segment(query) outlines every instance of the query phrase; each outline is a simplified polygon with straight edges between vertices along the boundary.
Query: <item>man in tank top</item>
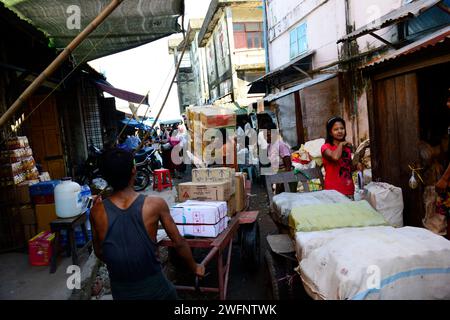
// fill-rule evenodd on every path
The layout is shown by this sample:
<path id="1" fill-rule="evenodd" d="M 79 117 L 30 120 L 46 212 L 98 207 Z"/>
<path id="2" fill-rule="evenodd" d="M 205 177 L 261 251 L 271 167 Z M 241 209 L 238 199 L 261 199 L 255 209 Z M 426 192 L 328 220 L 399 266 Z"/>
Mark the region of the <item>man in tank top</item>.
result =
<path id="1" fill-rule="evenodd" d="M 160 222 L 173 242 L 178 253 L 184 260 L 191 271 L 198 276 L 203 277 L 205 272 L 205 268 L 194 261 L 191 250 L 186 241 L 180 234 L 171 216 L 169 208 L 163 198 L 149 197 L 136 193 L 133 188 L 136 171 L 133 154 L 121 149 L 112 149 L 103 154 L 101 167 L 104 177 L 115 191 L 109 199 L 97 198 L 90 215 L 93 231 L 94 249 L 97 257 L 107 265 L 109 273 L 113 298 L 117 300 L 176 300 L 177 296 L 175 289 L 163 273 L 157 252 L 157 236 L 158 226 Z"/>

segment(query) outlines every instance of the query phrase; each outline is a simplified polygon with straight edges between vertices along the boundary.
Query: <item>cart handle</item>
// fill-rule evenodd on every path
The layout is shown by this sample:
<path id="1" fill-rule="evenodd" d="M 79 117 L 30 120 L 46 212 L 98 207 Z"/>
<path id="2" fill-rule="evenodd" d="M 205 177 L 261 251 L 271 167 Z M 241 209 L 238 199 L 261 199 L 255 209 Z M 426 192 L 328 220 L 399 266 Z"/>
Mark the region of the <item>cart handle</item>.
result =
<path id="1" fill-rule="evenodd" d="M 200 277 L 198 276 L 196 276 L 195 279 L 195 292 L 197 293 L 201 293 L 200 281 L 201 281 Z M 201 279 L 205 278 L 211 274 L 209 273 L 208 273 Z"/>
<path id="2" fill-rule="evenodd" d="M 218 247 L 214 247 L 205 258 L 202 262 L 201 265 L 205 267 L 209 264 L 216 254 L 218 253 L 219 249 Z"/>

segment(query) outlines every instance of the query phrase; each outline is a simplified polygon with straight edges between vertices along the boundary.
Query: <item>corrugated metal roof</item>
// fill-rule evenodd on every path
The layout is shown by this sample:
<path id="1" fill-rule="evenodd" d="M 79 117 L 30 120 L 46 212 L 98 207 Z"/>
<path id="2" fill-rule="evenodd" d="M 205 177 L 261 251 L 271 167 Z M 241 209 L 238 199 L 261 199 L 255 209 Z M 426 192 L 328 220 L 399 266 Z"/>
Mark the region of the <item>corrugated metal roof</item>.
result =
<path id="1" fill-rule="evenodd" d="M 91 60 L 139 46 L 181 31 L 178 21 L 179 16 L 184 13 L 184 0 L 125 0 L 73 53 L 74 58 L 79 62 L 87 56 L 87 60 Z M 63 49 L 109 4 L 110 0 L 0 0 L 6 7 L 15 12 L 18 16 L 27 21 L 36 28 L 44 32 L 57 49 Z M 71 19 L 76 13 L 73 9 L 79 10 L 81 21 L 80 29 L 74 28 L 67 22 L 76 21 Z"/>
<path id="2" fill-rule="evenodd" d="M 370 62 L 360 69 L 368 68 L 384 63 L 388 61 L 396 59 L 402 56 L 408 55 L 413 53 L 427 48 L 436 46 L 437 44 L 445 42 L 450 40 L 450 26 L 445 28 L 431 34 L 411 44 L 406 46 L 401 49 L 391 52 L 386 55 L 375 60 Z"/>
<path id="3" fill-rule="evenodd" d="M 265 97 L 264 99 L 266 102 L 270 102 L 279 99 L 295 92 L 312 86 L 331 79 L 336 77 L 338 75 L 336 74 L 327 74 L 325 75 L 320 75 L 315 78 L 311 80 L 298 85 L 280 92 L 279 93 L 271 94 Z"/>
<path id="4" fill-rule="evenodd" d="M 419 15 L 437 4 L 443 0 L 417 0 L 415 1 L 404 5 L 399 8 L 364 26 L 347 35 L 338 41 L 338 43 L 349 40 L 353 40 L 362 36 L 382 29 L 389 26 L 407 19 L 415 17 Z"/>

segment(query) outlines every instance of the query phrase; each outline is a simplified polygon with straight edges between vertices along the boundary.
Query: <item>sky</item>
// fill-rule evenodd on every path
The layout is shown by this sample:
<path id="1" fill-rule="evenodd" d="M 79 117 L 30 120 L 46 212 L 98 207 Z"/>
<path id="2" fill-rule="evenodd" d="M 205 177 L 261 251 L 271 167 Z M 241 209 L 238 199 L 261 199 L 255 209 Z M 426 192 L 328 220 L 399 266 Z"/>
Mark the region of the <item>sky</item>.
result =
<path id="1" fill-rule="evenodd" d="M 89 62 L 89 64 L 99 72 L 105 75 L 109 83 L 120 89 L 126 90 L 143 95 L 150 91 L 149 95 L 149 99 L 151 107 L 148 116 L 155 117 L 159 111 L 166 95 L 175 70 L 174 56 L 169 55 L 168 46 L 168 37 L 151 43 L 131 50 L 126 51 Z M 200 18 L 205 17 L 211 0 L 185 0 L 186 25 L 190 19 Z M 180 114 L 177 88 L 176 83 L 172 88 L 170 96 L 164 109 L 159 120 L 170 120 L 180 118 Z M 125 110 L 130 113 L 128 106 L 128 102 L 116 99 L 116 105 L 121 111 Z M 146 114 L 148 106 L 142 105 L 139 110 L 139 115 L 142 116 Z M 182 34 L 177 35 L 173 35 L 169 38 L 178 37 Z"/>

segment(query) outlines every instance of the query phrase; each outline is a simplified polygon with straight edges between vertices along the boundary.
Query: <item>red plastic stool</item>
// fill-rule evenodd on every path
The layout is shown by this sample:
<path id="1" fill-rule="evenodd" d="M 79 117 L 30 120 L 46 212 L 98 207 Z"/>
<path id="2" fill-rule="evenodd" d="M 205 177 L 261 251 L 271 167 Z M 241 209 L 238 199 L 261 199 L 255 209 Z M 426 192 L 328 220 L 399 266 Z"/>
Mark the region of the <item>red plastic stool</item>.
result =
<path id="1" fill-rule="evenodd" d="M 160 170 L 155 170 L 153 174 L 153 190 L 159 189 L 157 191 L 161 192 L 166 188 L 170 187 L 172 190 L 173 186 L 172 181 L 170 170 L 166 169 L 158 169 Z"/>

